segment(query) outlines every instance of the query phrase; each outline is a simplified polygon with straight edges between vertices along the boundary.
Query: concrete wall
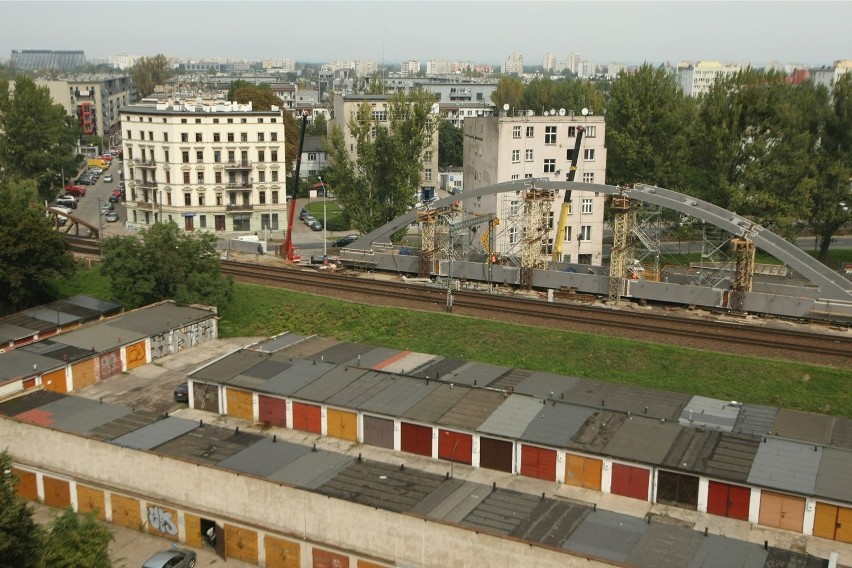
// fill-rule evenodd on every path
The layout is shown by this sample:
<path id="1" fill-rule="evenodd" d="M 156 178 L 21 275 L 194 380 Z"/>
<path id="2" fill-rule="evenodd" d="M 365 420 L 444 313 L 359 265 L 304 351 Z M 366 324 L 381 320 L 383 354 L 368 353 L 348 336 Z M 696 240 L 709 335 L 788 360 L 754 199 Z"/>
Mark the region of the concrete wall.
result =
<path id="1" fill-rule="evenodd" d="M 446 567 L 451 566 L 468 567 L 493 565 L 550 567 L 581 566 L 593 567 L 609 565 L 507 538 L 490 535 L 408 515 L 399 514 L 339 500 L 265 480 L 178 460 L 170 457 L 118 447 L 94 440 L 2 418 L 0 422 L 0 438 L 17 463 L 90 484 L 96 485 L 179 508 L 186 508 L 254 526 L 294 538 L 321 543 L 377 558 L 386 558 L 403 565 Z"/>

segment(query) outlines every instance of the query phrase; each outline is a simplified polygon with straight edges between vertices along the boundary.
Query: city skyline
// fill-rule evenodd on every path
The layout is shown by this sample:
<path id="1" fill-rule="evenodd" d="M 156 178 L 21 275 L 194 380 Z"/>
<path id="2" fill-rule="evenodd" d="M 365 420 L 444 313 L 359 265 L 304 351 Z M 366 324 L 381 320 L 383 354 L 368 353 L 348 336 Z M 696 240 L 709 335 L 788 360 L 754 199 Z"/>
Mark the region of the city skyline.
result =
<path id="1" fill-rule="evenodd" d="M 4 19 L 0 25 L 0 54 L 5 60 L 13 49 L 85 50 L 88 59 L 102 59 L 119 54 L 152 55 L 159 53 L 186 59 L 225 58 L 252 60 L 287 58 L 303 62 L 320 62 L 338 59 L 369 59 L 394 65 L 406 60 L 451 59 L 498 65 L 514 51 L 523 54 L 525 65 L 540 65 L 544 54 L 552 51 L 558 61 L 577 51 L 583 60 L 632 64 L 708 60 L 748 62 L 760 67 L 772 61 L 817 66 L 852 57 L 844 27 L 852 16 L 851 2 L 462 2 L 297 1 L 224 3 L 219 1 L 141 2 L 119 0 L 112 2 L 3 2 Z M 92 24 L 93 33 L 78 25 L 81 15 L 97 9 L 97 17 L 83 20 Z"/>

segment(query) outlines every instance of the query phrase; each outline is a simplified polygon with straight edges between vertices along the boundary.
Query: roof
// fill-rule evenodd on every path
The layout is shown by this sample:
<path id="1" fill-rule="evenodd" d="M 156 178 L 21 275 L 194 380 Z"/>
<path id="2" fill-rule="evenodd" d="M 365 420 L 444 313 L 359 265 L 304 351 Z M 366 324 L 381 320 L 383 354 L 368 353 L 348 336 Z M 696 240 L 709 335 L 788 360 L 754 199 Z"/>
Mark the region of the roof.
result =
<path id="1" fill-rule="evenodd" d="M 681 427 L 675 423 L 640 417 L 629 417 L 615 433 L 612 439 L 604 449 L 604 453 L 613 457 L 649 464 L 657 464 L 663 461 L 680 431 Z"/>
<path id="2" fill-rule="evenodd" d="M 824 448 L 822 454 L 816 479 L 814 493 L 819 496 L 846 502 L 852 502 L 852 486 L 849 474 L 852 469 L 852 451 L 829 448 Z"/>
<path id="3" fill-rule="evenodd" d="M 440 417 L 435 421 L 438 425 L 452 427 L 473 432 L 503 403 L 505 398 L 503 393 L 482 389 L 468 389 L 467 394 L 459 400 Z"/>
<path id="4" fill-rule="evenodd" d="M 758 436 L 763 436 L 771 434 L 774 421 L 779 409 L 775 407 L 751 404 L 744 404 L 742 407 L 735 423 L 733 431 L 737 433 Z"/>
<path id="5" fill-rule="evenodd" d="M 518 437 L 522 441 L 535 443 L 560 448 L 566 447 L 573 437 L 594 413 L 594 409 L 568 404 L 553 400 L 540 405 L 538 413 L 528 424 L 522 435 Z"/>
<path id="6" fill-rule="evenodd" d="M 110 442 L 116 445 L 136 449 L 151 449 L 180 436 L 194 429 L 198 426 L 197 422 L 175 417 L 169 417 L 162 420 L 155 422 L 116 438 Z"/>
<path id="7" fill-rule="evenodd" d="M 818 445 L 813 446 L 791 441 L 769 438 L 759 446 L 747 481 L 751 484 L 806 495 L 812 495 L 814 491 L 818 469 L 823 449 Z"/>
<path id="8" fill-rule="evenodd" d="M 529 517 L 540 501 L 540 497 L 505 489 L 498 489 L 493 491 L 474 509 L 461 521 L 462 525 L 495 533 L 507 535 L 511 534 L 525 519 Z"/>
<path id="9" fill-rule="evenodd" d="M 691 397 L 685 394 L 652 390 L 634 386 L 581 379 L 565 392 L 565 400 L 572 403 L 641 415 L 669 420 L 677 420 Z"/>
<path id="10" fill-rule="evenodd" d="M 434 423 L 450 409 L 460 400 L 465 397 L 469 389 L 465 387 L 457 387 L 447 384 L 440 384 L 440 386 L 431 393 L 409 409 L 401 414 L 401 418 L 428 423 Z"/>
<path id="11" fill-rule="evenodd" d="M 777 436 L 820 444 L 829 444 L 831 440 L 831 435 L 835 420 L 830 416 L 785 409 L 779 409 L 772 430 Z"/>
<path id="12" fill-rule="evenodd" d="M 693 396 L 682 411 L 679 418 L 679 423 L 699 427 L 705 427 L 728 432 L 732 431 L 739 413 L 740 407 L 729 402 L 700 396 Z"/>
<path id="13" fill-rule="evenodd" d="M 542 405 L 540 401 L 526 396 L 510 395 L 504 401 L 478 428 L 479 432 L 515 439 L 520 437 L 529 424 L 538 414 L 541 410 Z"/>
<path id="14" fill-rule="evenodd" d="M 603 510 L 598 510 L 589 514 L 584 521 L 565 541 L 562 545 L 564 549 L 581 554 L 585 554 L 617 562 L 625 563 L 629 555 L 649 526 L 644 519 L 626 516 Z"/>

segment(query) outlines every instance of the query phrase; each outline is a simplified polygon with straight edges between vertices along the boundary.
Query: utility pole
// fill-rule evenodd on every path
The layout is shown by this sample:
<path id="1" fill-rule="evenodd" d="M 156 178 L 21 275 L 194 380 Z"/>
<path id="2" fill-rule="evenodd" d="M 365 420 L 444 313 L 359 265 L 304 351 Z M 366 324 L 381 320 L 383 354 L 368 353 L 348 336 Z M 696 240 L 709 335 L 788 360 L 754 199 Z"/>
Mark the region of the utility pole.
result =
<path id="1" fill-rule="evenodd" d="M 99 243 L 99 254 L 100 260 L 103 260 L 102 246 L 103 236 L 103 213 L 101 210 L 101 198 L 97 198 L 98 204 L 99 231 L 99 235 L 98 239 Z"/>

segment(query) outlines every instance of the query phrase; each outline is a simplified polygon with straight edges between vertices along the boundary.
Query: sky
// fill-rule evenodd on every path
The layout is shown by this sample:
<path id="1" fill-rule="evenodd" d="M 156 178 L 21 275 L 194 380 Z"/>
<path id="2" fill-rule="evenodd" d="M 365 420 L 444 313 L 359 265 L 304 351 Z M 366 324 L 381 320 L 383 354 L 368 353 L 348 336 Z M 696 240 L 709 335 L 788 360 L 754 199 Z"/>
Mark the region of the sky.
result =
<path id="1" fill-rule="evenodd" d="M 336 59 L 370 59 L 395 65 L 404 60 L 451 59 L 498 65 L 514 51 L 523 54 L 525 65 L 540 65 L 544 54 L 551 51 L 559 61 L 578 51 L 581 59 L 600 63 L 619 62 L 629 64 L 709 60 L 746 62 L 760 67 L 770 62 L 795 63 L 811 66 L 831 65 L 837 59 L 852 59 L 852 1 L 827 2 L 647 1 L 548 2 L 530 1 L 311 1 L 177 1 L 45 2 L 34 0 L 15 2 L 0 0 L 0 59 L 7 60 L 12 49 L 84 50 L 88 58 L 106 58 L 109 54 L 164 55 L 198 59 L 209 57 L 248 59 L 288 58 L 303 62 L 321 62 Z"/>

